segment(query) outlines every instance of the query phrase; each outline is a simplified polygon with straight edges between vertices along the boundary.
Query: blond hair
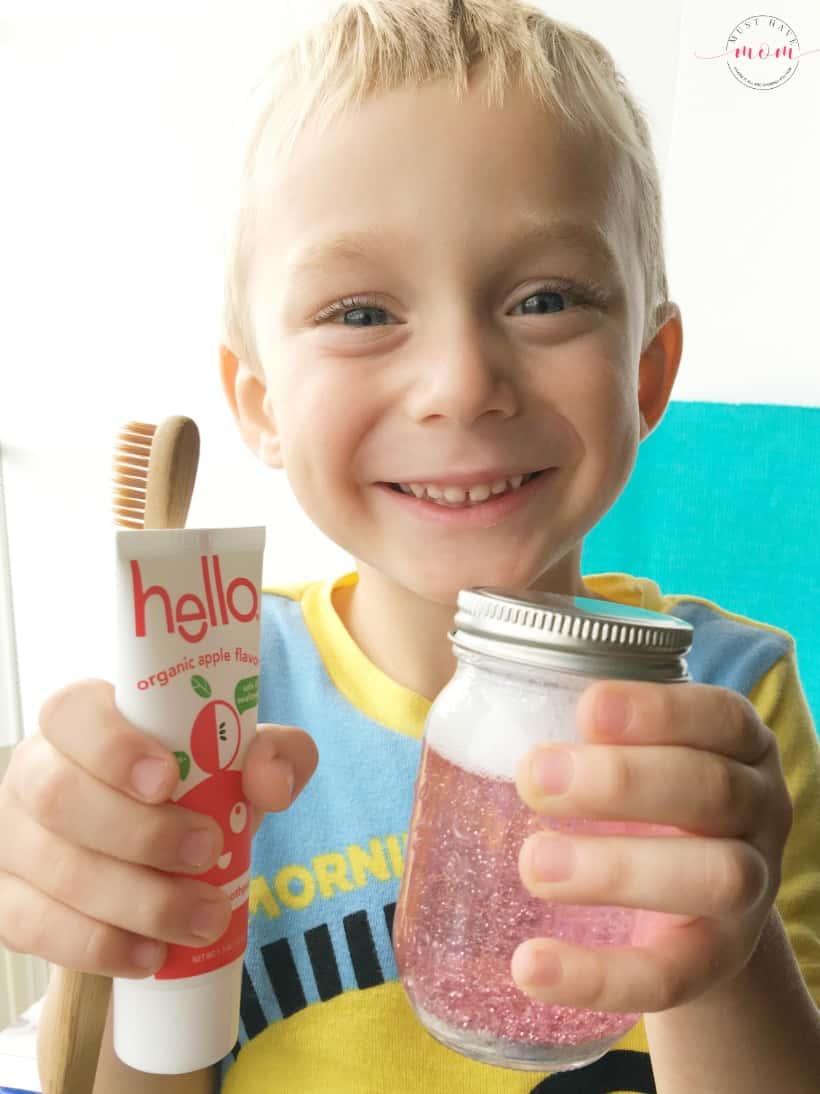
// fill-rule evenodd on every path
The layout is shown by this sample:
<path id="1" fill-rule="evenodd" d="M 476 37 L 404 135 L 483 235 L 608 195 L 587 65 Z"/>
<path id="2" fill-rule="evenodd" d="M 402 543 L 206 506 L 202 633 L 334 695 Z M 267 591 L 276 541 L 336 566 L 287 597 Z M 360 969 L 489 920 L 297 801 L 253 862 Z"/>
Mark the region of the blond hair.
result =
<path id="1" fill-rule="evenodd" d="M 558 112 L 572 131 L 603 145 L 613 157 L 613 191 L 624 215 L 633 218 L 639 260 L 644 276 L 644 347 L 665 319 L 668 305 L 660 182 L 647 121 L 606 49 L 594 38 L 520 0 L 341 0 L 324 19 L 304 33 L 278 55 L 254 94 L 258 100 L 244 153 L 235 206 L 226 239 L 223 326 L 224 345 L 252 367 L 261 368 L 250 316 L 247 287 L 253 258 L 256 227 L 276 162 L 287 156 L 307 123 L 319 130 L 370 93 L 448 77 L 459 99 L 466 92 L 470 67 L 483 60 L 488 72 L 488 105 L 503 103 L 504 89 L 513 78 L 520 78 L 540 102 Z"/>

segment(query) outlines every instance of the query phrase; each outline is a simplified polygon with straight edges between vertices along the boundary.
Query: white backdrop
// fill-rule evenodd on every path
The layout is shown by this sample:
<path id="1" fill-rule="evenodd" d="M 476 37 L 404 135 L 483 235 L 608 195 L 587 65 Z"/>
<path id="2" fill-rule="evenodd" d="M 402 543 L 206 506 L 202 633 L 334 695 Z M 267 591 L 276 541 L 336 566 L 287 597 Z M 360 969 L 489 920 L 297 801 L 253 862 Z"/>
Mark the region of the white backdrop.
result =
<path id="1" fill-rule="evenodd" d="M 191 415 L 201 426 L 204 450 L 189 525 L 267 523 L 266 582 L 291 581 L 339 571 L 350 561 L 302 517 L 282 476 L 264 471 L 242 447 L 221 401 L 216 372 L 220 314 L 222 213 L 228 185 L 225 159 L 243 100 L 272 52 L 326 3 L 319 2 L 120 3 L 62 5 L 0 5 L 0 149 L 0 219 L 3 364 L 0 415 L 24 719 L 30 730 L 43 697 L 78 675 L 110 675 L 111 538 L 109 472 L 113 435 L 128 418 L 155 421 L 175 412 Z M 721 53 L 732 25 L 750 12 L 724 0 L 647 4 L 641 0 L 566 0 L 541 6 L 602 38 L 649 113 L 666 187 L 667 237 L 671 291 L 683 310 L 686 344 L 677 398 L 818 405 L 815 265 L 820 241 L 815 205 L 820 175 L 815 123 L 820 99 L 820 53 L 805 56 L 791 82 L 771 92 L 756 92 L 735 81 L 722 61 L 696 58 Z M 779 14 L 798 30 L 803 50 L 820 49 L 820 6 L 807 0 L 790 0 Z"/>

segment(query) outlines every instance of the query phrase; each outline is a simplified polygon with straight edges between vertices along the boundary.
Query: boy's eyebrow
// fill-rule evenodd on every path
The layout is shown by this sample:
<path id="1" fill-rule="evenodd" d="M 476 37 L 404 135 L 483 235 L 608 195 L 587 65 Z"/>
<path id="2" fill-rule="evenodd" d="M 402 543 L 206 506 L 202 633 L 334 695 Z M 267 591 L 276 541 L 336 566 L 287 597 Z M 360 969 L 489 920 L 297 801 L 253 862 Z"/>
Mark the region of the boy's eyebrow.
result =
<path id="1" fill-rule="evenodd" d="M 605 234 L 595 224 L 570 220 L 544 221 L 527 220 L 508 240 L 508 248 L 514 252 L 536 246 L 571 246 L 608 273 L 618 275 L 619 267 L 613 249 Z M 332 236 L 309 244 L 294 255 L 287 263 L 287 278 L 295 278 L 323 268 L 333 261 L 364 261 L 376 253 L 402 253 L 405 245 L 399 240 L 392 240 L 388 234 L 371 228 Z"/>

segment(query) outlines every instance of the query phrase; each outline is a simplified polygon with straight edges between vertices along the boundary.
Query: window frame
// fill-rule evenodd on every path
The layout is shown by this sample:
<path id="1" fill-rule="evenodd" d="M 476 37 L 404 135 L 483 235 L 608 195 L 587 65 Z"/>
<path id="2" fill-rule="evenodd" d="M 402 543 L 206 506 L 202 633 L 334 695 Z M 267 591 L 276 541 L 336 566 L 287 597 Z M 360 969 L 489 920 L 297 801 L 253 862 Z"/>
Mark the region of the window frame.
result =
<path id="1" fill-rule="evenodd" d="M 4 773 L 12 749 L 24 736 L 14 617 L 9 545 L 8 541 L 3 474 L 3 446 L 0 442 L 0 778 Z"/>

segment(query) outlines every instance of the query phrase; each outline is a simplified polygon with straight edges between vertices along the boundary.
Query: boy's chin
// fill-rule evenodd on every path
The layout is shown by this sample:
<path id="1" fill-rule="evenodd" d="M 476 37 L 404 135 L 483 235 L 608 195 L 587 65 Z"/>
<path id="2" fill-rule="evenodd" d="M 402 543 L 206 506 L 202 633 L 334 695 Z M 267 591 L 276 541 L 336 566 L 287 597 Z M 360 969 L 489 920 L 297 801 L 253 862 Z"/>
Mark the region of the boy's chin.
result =
<path id="1" fill-rule="evenodd" d="M 406 583 L 420 598 L 445 606 L 455 608 L 460 590 L 479 587 L 487 587 L 509 590 L 521 590 L 534 586 L 541 576 L 538 567 L 530 571 L 522 567 L 471 561 L 459 566 L 443 567 L 423 573 L 417 573 Z"/>

